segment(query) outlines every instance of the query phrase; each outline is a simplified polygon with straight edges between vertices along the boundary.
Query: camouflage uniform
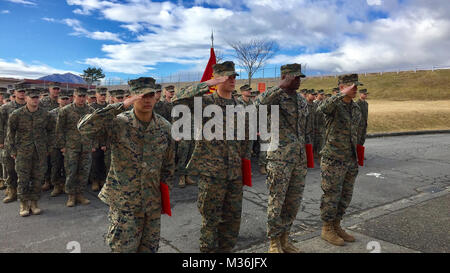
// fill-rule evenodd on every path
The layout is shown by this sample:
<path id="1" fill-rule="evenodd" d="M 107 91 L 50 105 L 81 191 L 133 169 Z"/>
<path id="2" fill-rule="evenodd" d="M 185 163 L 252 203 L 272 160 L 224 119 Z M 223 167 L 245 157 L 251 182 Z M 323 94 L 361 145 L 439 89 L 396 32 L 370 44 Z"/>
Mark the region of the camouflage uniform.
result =
<path id="1" fill-rule="evenodd" d="M 325 222 L 330 222 L 343 219 L 342 218 L 351 201 L 355 179 L 358 173 L 358 169 L 356 153 L 356 146 L 358 138 L 358 129 L 361 119 L 361 112 L 359 106 L 352 101 L 348 105 L 342 101 L 345 95 L 339 94 L 326 100 L 319 106 L 318 110 L 324 114 L 326 125 L 326 137 L 324 146 L 321 152 L 321 168 L 322 186 L 323 194 L 321 200 L 321 219 Z M 357 78 L 357 74 L 340 76 L 340 80 L 344 83 L 355 82 L 359 84 Z"/>
<path id="2" fill-rule="evenodd" d="M 26 104 L 19 104 L 15 101 L 12 101 L 0 107 L 0 143 L 5 144 L 6 140 L 7 128 L 9 118 L 12 112 L 24 106 Z M 15 161 L 11 157 L 11 156 L 5 148 L 3 151 L 3 157 L 4 163 L 6 167 L 6 184 L 9 188 L 16 189 L 17 187 L 17 174 L 15 168 Z"/>
<path id="3" fill-rule="evenodd" d="M 325 129 L 325 121 L 324 116 L 321 112 L 317 111 L 317 108 L 325 101 L 323 100 L 317 100 L 315 103 L 315 110 L 316 108 L 315 117 L 315 134 L 314 155 L 318 156 L 322 148 L 323 148 L 326 130 Z"/>
<path id="4" fill-rule="evenodd" d="M 64 159 L 64 165 L 66 173 L 66 178 L 65 187 L 66 193 L 70 195 L 81 194 L 84 192 L 88 181 L 91 164 L 91 154 L 93 146 L 93 141 L 81 136 L 77 128 L 78 121 L 85 115 L 93 112 L 94 111 L 90 106 L 86 105 L 79 107 L 72 103 L 60 109 L 57 122 L 56 133 L 57 137 L 56 146 L 59 149 L 65 148 Z"/>
<path id="5" fill-rule="evenodd" d="M 41 191 L 41 185 L 44 180 L 45 174 L 47 167 L 48 144 L 51 143 L 54 130 L 49 115 L 46 109 L 40 108 L 34 112 L 30 112 L 27 107 L 22 107 L 11 114 L 8 123 L 7 148 L 9 154 L 16 156 L 15 162 L 15 166 L 18 178 L 18 199 L 22 201 L 35 200 L 39 200 Z M 40 94 L 36 93 L 37 97 Z"/>
<path id="6" fill-rule="evenodd" d="M 40 99 L 39 107 L 47 111 L 50 111 L 54 109 L 59 108 L 59 105 L 57 99 L 53 100 L 50 96 L 46 96 L 48 97 L 44 97 L 41 101 Z"/>
<path id="7" fill-rule="evenodd" d="M 96 150 L 92 154 L 92 160 L 91 171 L 90 176 L 92 181 L 104 181 L 106 178 L 106 174 L 105 153 L 101 148 L 107 146 L 105 133 L 99 135 L 94 141 L 94 147 Z M 89 105 L 95 110 L 102 109 L 109 105 L 105 103 L 100 105 L 97 101 Z M 108 88 L 100 87 L 102 88 L 97 88 L 96 93 L 101 94 L 106 94 Z"/>
<path id="8" fill-rule="evenodd" d="M 312 121 L 310 117 L 306 100 L 298 92 L 291 95 L 279 87 L 274 87 L 263 93 L 257 98 L 255 103 L 258 105 L 279 105 L 279 141 L 278 148 L 273 151 L 267 151 L 267 171 L 268 173 L 266 182 L 269 190 L 267 235 L 270 239 L 279 237 L 284 233 L 289 233 L 292 225 L 295 219 L 302 200 L 303 193 L 307 171 L 305 144 L 312 143 Z M 301 69 L 299 64 L 282 66 L 281 74 L 288 73 L 301 76 Z"/>
<path id="9" fill-rule="evenodd" d="M 358 132 L 358 140 L 357 144 L 364 145 L 367 133 L 368 110 L 368 104 L 366 100 L 364 100 L 358 99 L 356 103 L 357 103 L 360 108 L 362 116 L 362 120 L 361 121 Z M 367 91 L 368 90 L 364 89 L 359 92 L 367 94 Z"/>
<path id="10" fill-rule="evenodd" d="M 194 150 L 187 166 L 187 170 L 190 174 L 199 176 L 198 206 L 202 219 L 200 242 L 200 252 L 230 252 L 236 244 L 239 231 L 241 218 L 243 189 L 241 165 L 241 158 L 249 158 L 250 145 L 248 141 L 230 140 L 225 140 L 226 131 L 224 128 L 224 140 L 196 140 Z M 208 86 L 204 82 L 178 91 L 172 99 L 173 105 L 182 104 L 189 106 L 193 112 L 194 96 L 201 96 L 210 91 Z M 239 105 L 235 98 L 227 99 L 221 97 L 215 92 L 202 97 L 202 109 L 209 105 L 216 105 L 222 108 L 224 114 L 223 121 L 226 129 L 226 105 Z M 216 76 L 227 76 L 236 75 L 233 62 L 226 62 L 222 64 L 216 64 L 213 69 Z M 205 117 L 202 124 L 205 124 L 210 118 Z M 236 140 L 236 129 L 234 136 Z"/>
<path id="11" fill-rule="evenodd" d="M 112 156 L 111 165 L 111 170 L 108 174 L 107 180 L 99 195 L 100 199 L 110 206 L 109 218 L 110 224 L 106 239 L 113 252 L 157 252 L 159 247 L 160 231 L 161 203 L 160 182 L 164 182 L 171 187 L 174 170 L 174 143 L 171 137 L 171 125 L 162 117 L 154 113 L 151 121 L 146 127 L 143 122 L 139 121 L 132 110 L 126 111 L 121 103 L 115 103 L 84 117 L 77 126 L 82 134 L 94 139 L 101 132 L 101 125 L 105 128 L 110 139 Z M 138 89 L 131 91 L 136 93 L 143 89 Z"/>
<path id="12" fill-rule="evenodd" d="M 51 142 L 49 146 L 50 153 L 51 167 L 50 174 L 51 172 L 50 179 L 52 186 L 61 186 L 62 189 L 65 182 L 64 157 L 61 151 L 56 147 L 55 142 Z M 56 139 L 56 128 L 57 120 L 60 108 L 59 107 L 49 111 L 49 115 L 50 123 L 53 128 L 53 136 L 51 137 L 52 141 Z"/>
<path id="13" fill-rule="evenodd" d="M 5 183 L 6 177 L 6 171 L 4 166 L 3 153 L 3 149 L 0 149 L 0 190 L 4 190 L 6 187 Z M 0 87 L 0 93 L 1 97 L 4 97 L 6 93 L 7 89 L 7 88 Z M 3 99 L 0 103 L 0 108 L 3 104 Z"/>
<path id="14" fill-rule="evenodd" d="M 163 101 L 159 101 L 155 104 L 154 109 L 155 112 L 160 115 L 164 117 L 167 121 L 171 122 L 172 120 L 171 114 L 172 108 L 172 103 L 169 102 L 165 100 Z"/>
<path id="15" fill-rule="evenodd" d="M 311 122 L 312 126 L 312 133 L 313 131 L 311 138 L 311 144 L 313 144 L 314 157 L 315 155 L 316 157 L 316 147 L 318 131 L 317 130 L 317 115 L 316 111 L 317 107 L 317 104 L 313 102 L 308 102 L 307 100 L 308 112 L 310 113 L 309 118 Z M 314 89 L 311 89 L 306 91 L 306 95 L 311 94 L 315 95 L 317 94 Z"/>

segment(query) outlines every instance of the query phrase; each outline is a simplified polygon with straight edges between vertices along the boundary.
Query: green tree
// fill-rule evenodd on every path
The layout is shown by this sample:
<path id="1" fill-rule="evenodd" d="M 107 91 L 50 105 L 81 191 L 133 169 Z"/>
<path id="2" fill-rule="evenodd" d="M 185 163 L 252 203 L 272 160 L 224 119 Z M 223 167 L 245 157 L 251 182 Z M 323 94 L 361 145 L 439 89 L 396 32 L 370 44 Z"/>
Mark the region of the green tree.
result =
<path id="1" fill-rule="evenodd" d="M 91 87 L 92 83 L 97 81 L 100 79 L 105 78 L 105 74 L 103 72 L 101 68 L 91 67 L 89 67 L 83 71 L 85 73 L 81 75 L 80 75 Z"/>

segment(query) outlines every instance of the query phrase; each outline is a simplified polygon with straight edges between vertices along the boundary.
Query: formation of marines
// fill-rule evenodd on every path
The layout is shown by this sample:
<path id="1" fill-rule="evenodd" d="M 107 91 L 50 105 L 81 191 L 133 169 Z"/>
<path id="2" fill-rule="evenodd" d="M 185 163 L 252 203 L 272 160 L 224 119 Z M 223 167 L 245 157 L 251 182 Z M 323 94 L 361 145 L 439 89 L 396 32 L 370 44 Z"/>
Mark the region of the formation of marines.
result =
<path id="1" fill-rule="evenodd" d="M 198 185 L 197 205 L 202 218 L 200 242 L 200 251 L 206 253 L 231 253 L 237 242 L 241 220 L 243 191 L 242 172 L 242 160 L 257 157 L 261 174 L 268 176 L 266 182 L 269 192 L 267 230 L 270 253 L 298 253 L 302 251 L 289 241 L 289 234 L 302 200 L 307 170 L 306 144 L 313 144 L 315 157 L 320 163 L 323 193 L 320 206 L 323 225 L 321 238 L 335 245 L 343 245 L 356 240 L 343 230 L 340 223 L 352 198 L 354 184 L 358 171 L 356 145 L 364 145 L 367 129 L 367 89 L 360 90 L 360 99 L 354 103 L 359 83 L 357 74 L 341 75 L 333 94 L 325 95 L 324 90 L 304 89 L 297 91 L 304 75 L 299 64 L 282 65 L 280 86 L 270 88 L 262 93 L 255 91 L 248 85 L 240 86 L 240 97 L 235 89 L 237 75 L 233 62 L 228 61 L 214 65 L 214 79 L 177 90 L 172 84 L 162 88 L 153 78 L 145 77 L 129 81 L 130 90 L 78 87 L 73 92 L 61 90 L 59 82 L 51 84 L 48 91 L 16 85 L 13 90 L 0 89 L 0 94 L 3 104 L 0 108 L 0 147 L 2 152 L 0 189 L 6 189 L 3 203 L 9 203 L 18 199 L 20 203 L 19 216 L 38 215 L 43 211 L 38 205 L 41 192 L 52 188 L 51 197 L 67 193 L 67 207 L 91 203 L 84 195 L 89 180 L 93 191 L 100 191 L 99 198 L 109 206 L 109 227 L 105 239 L 113 252 L 158 252 L 162 206 L 160 187 L 165 184 L 172 188 L 175 174 L 179 177 L 178 186 Z M 242 140 L 237 140 L 237 130 L 232 141 L 224 136 L 223 140 L 195 140 L 173 139 L 171 134 L 172 108 L 182 104 L 193 111 L 195 97 L 202 97 L 202 109 L 212 104 L 222 108 L 224 129 L 227 118 L 226 107 L 232 105 L 254 106 L 279 105 L 279 125 L 278 148 L 264 152 L 258 147 L 275 140 L 250 140 L 248 135 Z M 205 124 L 212 118 L 202 117 L 201 123 Z M 210 92 L 210 87 L 215 87 L 215 92 Z M 232 119 L 237 120 L 237 112 Z"/>

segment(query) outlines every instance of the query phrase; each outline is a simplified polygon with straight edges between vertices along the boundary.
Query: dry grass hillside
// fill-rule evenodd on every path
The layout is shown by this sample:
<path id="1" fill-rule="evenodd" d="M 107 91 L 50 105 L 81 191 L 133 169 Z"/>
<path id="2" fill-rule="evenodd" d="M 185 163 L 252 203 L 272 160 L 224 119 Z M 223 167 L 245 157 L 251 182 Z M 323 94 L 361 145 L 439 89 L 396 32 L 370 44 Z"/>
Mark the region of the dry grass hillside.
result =
<path id="1" fill-rule="evenodd" d="M 410 71 L 397 73 L 393 72 L 378 74 L 360 74 L 359 79 L 365 85 L 361 88 L 367 88 L 370 94 L 369 99 L 377 99 L 398 100 L 402 101 L 411 100 L 441 100 L 450 99 L 450 69 L 427 71 Z M 337 78 L 332 77 L 310 77 L 303 80 L 300 88 L 313 89 L 323 89 L 330 94 L 332 89 L 337 86 Z M 266 86 L 276 86 L 279 80 L 271 79 L 254 79 L 252 82 L 252 88 L 257 89 L 257 82 L 266 82 Z M 238 80 L 238 86 L 245 84 L 248 80 Z"/>

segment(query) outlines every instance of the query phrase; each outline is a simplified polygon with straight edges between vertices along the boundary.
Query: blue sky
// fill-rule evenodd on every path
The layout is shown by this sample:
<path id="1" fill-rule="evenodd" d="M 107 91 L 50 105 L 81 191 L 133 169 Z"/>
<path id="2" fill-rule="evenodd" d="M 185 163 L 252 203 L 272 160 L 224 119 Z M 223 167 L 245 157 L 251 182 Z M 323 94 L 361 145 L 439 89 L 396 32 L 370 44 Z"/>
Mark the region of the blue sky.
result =
<path id="1" fill-rule="evenodd" d="M 2 35 L 0 46 L 0 77 L 35 78 L 48 74 L 70 72 L 80 73 L 89 66 L 102 67 L 108 78 L 131 78 L 147 75 L 158 77 L 176 73 L 202 71 L 208 60 L 211 30 L 215 31 L 215 46 L 227 59 L 234 60 L 233 52 L 227 42 L 255 39 L 276 40 L 279 50 L 266 66 L 273 67 L 292 62 L 306 64 L 309 74 L 381 70 L 420 65 L 450 65 L 449 49 L 450 43 L 450 2 L 446 0 L 268 0 L 200 0 L 184 1 L 110 0 L 0 0 L 0 31 Z"/>

